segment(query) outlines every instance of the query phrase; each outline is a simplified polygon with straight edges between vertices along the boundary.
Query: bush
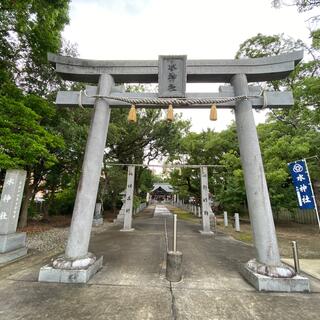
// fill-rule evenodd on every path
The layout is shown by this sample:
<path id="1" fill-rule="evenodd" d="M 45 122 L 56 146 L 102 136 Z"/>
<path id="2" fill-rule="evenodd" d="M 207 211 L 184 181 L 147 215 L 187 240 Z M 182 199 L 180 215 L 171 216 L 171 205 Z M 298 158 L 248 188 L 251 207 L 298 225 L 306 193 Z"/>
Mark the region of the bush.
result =
<path id="1" fill-rule="evenodd" d="M 56 194 L 55 198 L 51 204 L 49 210 L 49 214 L 58 215 L 67 215 L 72 214 L 75 200 L 76 196 L 76 190 L 72 188 L 68 188 Z"/>

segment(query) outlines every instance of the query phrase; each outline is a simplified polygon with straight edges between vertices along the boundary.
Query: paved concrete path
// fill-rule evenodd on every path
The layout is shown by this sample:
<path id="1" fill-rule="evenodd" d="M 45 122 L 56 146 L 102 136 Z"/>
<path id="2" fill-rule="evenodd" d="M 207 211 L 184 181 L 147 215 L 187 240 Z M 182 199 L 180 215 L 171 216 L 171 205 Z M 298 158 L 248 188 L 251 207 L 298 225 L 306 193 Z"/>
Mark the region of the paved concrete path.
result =
<path id="1" fill-rule="evenodd" d="M 300 269 L 307 274 L 311 276 L 320 280 L 320 259 L 299 259 L 299 261 Z M 282 259 L 282 261 L 294 267 L 294 263 L 293 259 Z"/>
<path id="2" fill-rule="evenodd" d="M 154 217 L 163 216 L 169 216 L 173 214 L 169 211 L 169 210 L 165 205 L 155 205 L 154 213 Z"/>
<path id="3" fill-rule="evenodd" d="M 117 319 L 229 319 L 287 319 L 318 319 L 320 312 L 320 281 L 312 280 L 312 294 L 259 293 L 243 280 L 238 271 L 239 264 L 253 257 L 253 248 L 222 234 L 218 234 L 213 237 L 203 236 L 198 232 L 201 226 L 179 220 L 178 229 L 178 249 L 183 252 L 184 277 L 182 282 L 174 284 L 165 281 L 165 256 L 166 246 L 164 234 L 164 218 L 167 222 L 170 246 L 171 224 L 172 217 L 153 217 L 153 210 L 149 209 L 135 219 L 133 225 L 136 231 L 129 233 L 119 232 L 120 226 L 112 226 L 104 233 L 96 235 L 91 241 L 91 251 L 104 256 L 104 267 L 87 285 L 79 285 L 40 283 L 36 282 L 39 269 L 45 262 L 41 257 L 22 260 L 0 270 L 0 319 L 13 320 L 58 319 L 106 319 L 110 320 Z"/>

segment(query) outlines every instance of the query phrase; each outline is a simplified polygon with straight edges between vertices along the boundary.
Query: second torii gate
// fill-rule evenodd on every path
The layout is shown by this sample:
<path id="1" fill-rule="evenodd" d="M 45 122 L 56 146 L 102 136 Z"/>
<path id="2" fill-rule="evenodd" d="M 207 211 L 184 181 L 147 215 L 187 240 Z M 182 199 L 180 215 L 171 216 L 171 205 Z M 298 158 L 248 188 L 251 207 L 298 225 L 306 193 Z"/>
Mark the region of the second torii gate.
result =
<path id="1" fill-rule="evenodd" d="M 201 164 L 197 165 L 179 164 L 151 165 L 153 164 L 130 164 L 110 163 L 106 163 L 107 166 L 127 166 L 128 168 L 124 207 L 123 228 L 119 231 L 133 231 L 132 225 L 133 203 L 133 198 L 135 167 L 150 167 L 173 168 L 187 168 L 200 169 L 201 198 L 201 210 L 202 230 L 199 230 L 201 234 L 206 235 L 212 235 L 213 233 L 210 227 L 210 217 L 209 217 L 211 209 L 209 203 L 209 194 L 208 171 L 208 167 L 224 167 L 221 165 L 215 165 Z"/>
<path id="2" fill-rule="evenodd" d="M 295 275 L 294 270 L 281 263 L 268 191 L 252 108 L 266 107 L 266 100 L 269 108 L 293 106 L 292 92 L 267 92 L 262 96 L 257 94 L 261 88 L 247 86 L 249 82 L 277 80 L 286 78 L 303 56 L 302 50 L 277 56 L 252 59 L 228 60 L 187 60 L 186 56 L 160 56 L 158 61 L 100 61 L 79 59 L 49 54 L 49 59 L 55 66 L 56 70 L 65 80 L 94 83 L 98 83 L 98 87 L 88 87 L 86 96 L 76 92 L 59 92 L 56 101 L 58 106 L 85 106 L 95 106 L 86 147 L 81 176 L 74 208 L 69 236 L 65 254 L 40 270 L 39 281 L 64 282 L 86 282 L 102 265 L 102 258 L 98 259 L 88 251 L 92 222 L 111 109 L 115 107 L 129 107 L 132 103 L 139 107 L 167 108 L 170 103 L 176 108 L 210 108 L 212 103 L 216 103 L 218 108 L 233 108 L 235 112 L 237 131 L 250 217 L 256 251 L 256 259 L 250 260 L 243 269 L 244 276 L 259 290 L 286 291 L 304 291 L 309 290 L 308 280 Z M 159 83 L 159 93 L 121 93 L 115 83 L 138 83 Z M 185 93 L 186 81 L 204 83 L 230 83 L 232 86 L 222 87 L 218 93 Z"/>

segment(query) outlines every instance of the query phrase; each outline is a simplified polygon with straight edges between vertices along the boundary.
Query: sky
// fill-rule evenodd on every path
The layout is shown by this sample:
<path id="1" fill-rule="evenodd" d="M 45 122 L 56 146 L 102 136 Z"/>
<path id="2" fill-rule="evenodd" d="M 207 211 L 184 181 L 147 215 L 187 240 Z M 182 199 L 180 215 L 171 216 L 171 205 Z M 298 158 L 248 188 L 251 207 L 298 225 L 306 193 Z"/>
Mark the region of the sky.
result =
<path id="1" fill-rule="evenodd" d="M 188 59 L 233 59 L 241 43 L 251 37 L 261 33 L 266 35 L 283 34 L 309 42 L 309 33 L 307 19 L 307 14 L 298 13 L 295 7 L 283 7 L 279 9 L 272 8 L 270 0 L 142 0 L 72 0 L 70 8 L 70 24 L 65 28 L 63 35 L 66 40 L 76 43 L 80 58 L 107 60 L 142 60 L 146 59 L 157 60 L 159 55 L 187 55 Z M 220 131 L 226 128 L 234 119 L 234 115 L 228 110 L 218 110 L 218 120 L 214 122 L 209 121 L 209 109 L 205 110 L 183 110 L 183 118 L 191 120 L 193 131 L 200 132 L 208 128 Z M 218 92 L 218 84 L 187 84 L 187 92 Z M 255 119 L 257 124 L 265 120 L 264 112 L 255 112 Z"/>

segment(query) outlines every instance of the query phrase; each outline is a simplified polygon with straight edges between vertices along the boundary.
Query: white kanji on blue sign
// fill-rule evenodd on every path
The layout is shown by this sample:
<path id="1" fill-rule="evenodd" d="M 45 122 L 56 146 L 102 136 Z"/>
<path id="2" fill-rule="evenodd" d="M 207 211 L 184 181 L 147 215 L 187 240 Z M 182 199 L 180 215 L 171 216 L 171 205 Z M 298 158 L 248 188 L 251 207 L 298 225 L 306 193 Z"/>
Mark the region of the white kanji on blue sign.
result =
<path id="1" fill-rule="evenodd" d="M 301 160 L 293 162 L 288 164 L 289 169 L 292 177 L 298 200 L 299 206 L 302 209 L 315 209 L 315 204 L 312 186 L 310 180 L 310 179 L 305 160 Z"/>

